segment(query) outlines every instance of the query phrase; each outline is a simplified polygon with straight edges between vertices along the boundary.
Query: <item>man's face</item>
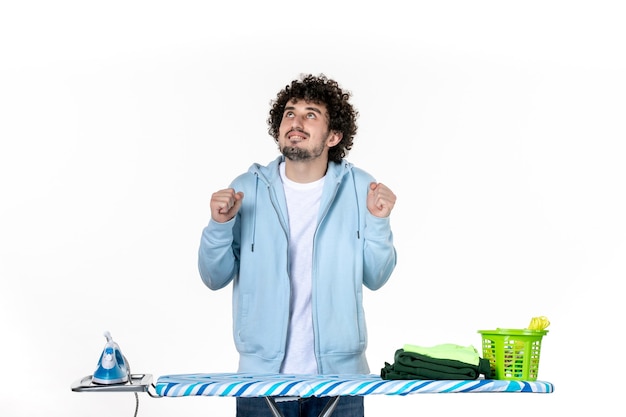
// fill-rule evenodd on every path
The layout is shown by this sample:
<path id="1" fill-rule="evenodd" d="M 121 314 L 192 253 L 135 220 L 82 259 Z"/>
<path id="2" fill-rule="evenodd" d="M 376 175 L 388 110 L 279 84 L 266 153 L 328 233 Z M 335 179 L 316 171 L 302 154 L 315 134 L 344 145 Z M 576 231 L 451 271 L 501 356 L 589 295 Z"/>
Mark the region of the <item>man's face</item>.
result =
<path id="1" fill-rule="evenodd" d="M 281 153 L 288 159 L 295 161 L 306 161 L 318 158 L 327 158 L 328 148 L 337 144 L 340 140 L 336 140 L 337 134 L 329 132 L 327 110 L 325 105 L 301 100 L 297 101 L 294 99 L 287 103 L 279 129 L 279 135 L 278 140 Z"/>

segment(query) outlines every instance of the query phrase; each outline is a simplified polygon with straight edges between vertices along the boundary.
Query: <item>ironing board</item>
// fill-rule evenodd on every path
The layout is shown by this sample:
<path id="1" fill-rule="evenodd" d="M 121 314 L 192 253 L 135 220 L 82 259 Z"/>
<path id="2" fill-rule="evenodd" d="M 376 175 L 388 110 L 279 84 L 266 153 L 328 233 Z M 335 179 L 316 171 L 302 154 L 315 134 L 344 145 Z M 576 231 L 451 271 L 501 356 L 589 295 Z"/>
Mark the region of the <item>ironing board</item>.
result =
<path id="1" fill-rule="evenodd" d="M 425 393 L 470 393 L 487 392 L 552 393 L 554 388 L 552 383 L 543 381 L 524 381 L 483 379 L 469 380 L 383 380 L 379 375 L 298 375 L 276 374 L 220 373 L 185 374 L 165 375 L 158 378 L 155 388 L 157 396 L 164 397 L 203 396 L 238 397 L 264 397 L 275 417 L 282 417 L 276 406 L 276 401 L 310 397 L 332 397 L 326 409 L 321 412 L 320 417 L 326 417 L 331 415 L 341 396 L 390 395 L 405 395 Z"/>

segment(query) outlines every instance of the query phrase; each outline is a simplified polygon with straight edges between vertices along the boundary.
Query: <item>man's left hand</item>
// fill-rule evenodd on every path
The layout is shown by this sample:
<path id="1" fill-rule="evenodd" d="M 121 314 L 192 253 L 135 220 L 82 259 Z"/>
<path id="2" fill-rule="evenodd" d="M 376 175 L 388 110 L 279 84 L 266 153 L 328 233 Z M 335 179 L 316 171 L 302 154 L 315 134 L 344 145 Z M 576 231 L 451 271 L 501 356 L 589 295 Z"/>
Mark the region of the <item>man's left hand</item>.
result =
<path id="1" fill-rule="evenodd" d="M 371 182 L 369 188 L 367 198 L 367 207 L 371 214 L 378 217 L 388 217 L 390 214 L 396 202 L 396 196 L 388 187 L 381 183 Z"/>

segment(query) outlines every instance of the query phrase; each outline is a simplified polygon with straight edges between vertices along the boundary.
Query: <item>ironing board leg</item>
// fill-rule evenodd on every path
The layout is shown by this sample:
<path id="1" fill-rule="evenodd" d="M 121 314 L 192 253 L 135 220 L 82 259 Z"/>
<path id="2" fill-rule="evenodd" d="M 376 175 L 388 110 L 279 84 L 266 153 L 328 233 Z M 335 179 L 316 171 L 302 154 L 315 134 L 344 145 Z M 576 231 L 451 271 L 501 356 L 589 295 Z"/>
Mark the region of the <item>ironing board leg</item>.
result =
<path id="1" fill-rule="evenodd" d="M 335 396 L 337 397 L 332 397 L 327 404 L 320 414 L 319 417 L 330 417 L 335 409 L 340 398 L 340 396 Z"/>
<path id="2" fill-rule="evenodd" d="M 277 407 L 273 397 L 264 397 L 274 417 L 283 417 L 282 413 L 280 411 Z"/>
<path id="3" fill-rule="evenodd" d="M 321 412 L 318 417 L 330 417 L 334 411 L 340 398 L 339 396 L 335 396 L 337 397 L 332 397 Z M 273 397 L 264 397 L 274 417 L 284 417 L 280 411 L 277 407 L 275 401 Z"/>

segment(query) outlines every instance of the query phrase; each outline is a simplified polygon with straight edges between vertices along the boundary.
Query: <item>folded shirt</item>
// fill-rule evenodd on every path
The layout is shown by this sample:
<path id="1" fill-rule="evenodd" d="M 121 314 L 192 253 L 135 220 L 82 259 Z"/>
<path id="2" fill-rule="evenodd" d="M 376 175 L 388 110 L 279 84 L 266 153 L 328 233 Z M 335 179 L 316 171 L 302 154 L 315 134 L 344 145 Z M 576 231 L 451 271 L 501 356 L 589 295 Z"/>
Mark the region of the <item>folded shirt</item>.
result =
<path id="1" fill-rule="evenodd" d="M 475 365 L 455 360 L 433 358 L 413 352 L 407 352 L 403 349 L 398 349 L 395 354 L 393 364 L 385 363 L 385 365 L 381 370 L 381 378 L 389 380 L 394 379 L 417 379 L 440 380 L 470 380 L 477 379 L 482 373 L 487 378 L 491 377 L 489 361 L 479 357 L 479 364 Z"/>
<path id="2" fill-rule="evenodd" d="M 428 347 L 420 346 L 409 344 L 405 344 L 403 348 L 405 352 L 412 352 L 438 359 L 452 359 L 478 366 L 480 361 L 480 358 L 477 350 L 472 346 L 463 346 L 456 344 L 446 343 Z"/>

